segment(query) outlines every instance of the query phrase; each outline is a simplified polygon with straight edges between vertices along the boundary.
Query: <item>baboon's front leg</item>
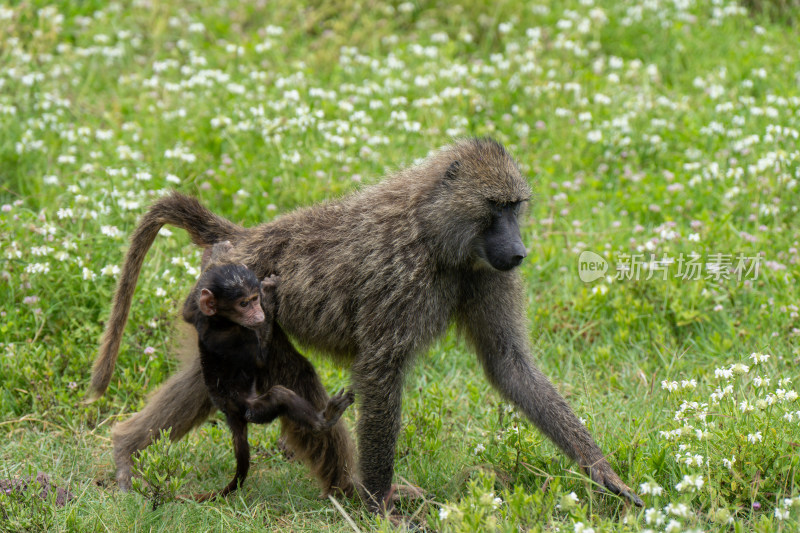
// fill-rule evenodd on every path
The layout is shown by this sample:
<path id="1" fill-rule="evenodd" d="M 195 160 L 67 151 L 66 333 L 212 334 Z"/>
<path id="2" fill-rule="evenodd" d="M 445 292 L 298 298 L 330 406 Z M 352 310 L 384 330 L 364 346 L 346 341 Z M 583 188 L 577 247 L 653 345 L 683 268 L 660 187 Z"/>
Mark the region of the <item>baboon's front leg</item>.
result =
<path id="1" fill-rule="evenodd" d="M 359 470 L 365 500 L 371 511 L 388 512 L 392 507 L 392 481 L 394 470 L 394 455 L 401 422 L 403 371 L 403 364 L 395 365 L 390 364 L 391 355 L 383 351 L 376 351 L 368 356 L 369 360 L 357 362 L 353 367 L 356 390 L 360 407 L 357 430 L 359 451 Z"/>
<path id="2" fill-rule="evenodd" d="M 532 361 L 523 306 L 523 294 L 518 275 L 484 278 L 484 285 L 476 287 L 474 294 L 481 297 L 465 302 L 461 314 L 461 324 L 468 338 L 474 346 L 488 380 L 508 400 L 512 402 L 552 441 L 583 468 L 598 485 L 615 494 L 619 494 L 640 507 L 644 503 L 622 480 L 611 467 L 601 449 L 561 395 Z M 494 295 L 505 295 L 501 299 Z"/>

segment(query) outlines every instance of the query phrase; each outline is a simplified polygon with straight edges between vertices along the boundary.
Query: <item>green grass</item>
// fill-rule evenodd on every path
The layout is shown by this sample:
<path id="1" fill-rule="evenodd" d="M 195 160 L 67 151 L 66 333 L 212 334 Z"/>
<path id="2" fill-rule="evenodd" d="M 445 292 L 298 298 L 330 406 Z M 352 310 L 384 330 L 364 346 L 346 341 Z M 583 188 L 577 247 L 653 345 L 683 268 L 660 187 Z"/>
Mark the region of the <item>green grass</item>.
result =
<path id="1" fill-rule="evenodd" d="M 254 465 L 245 488 L 223 501 L 201 504 L 167 502 L 153 510 L 147 494 L 117 492 L 112 468 L 110 426 L 142 407 L 148 394 L 177 367 L 177 308 L 194 280 L 200 256 L 179 229 L 158 238 L 143 269 L 115 375 L 103 400 L 81 404 L 129 233 L 150 201 L 172 188 L 196 195 L 213 210 L 237 222 L 252 225 L 373 182 L 461 136 L 490 135 L 504 143 L 520 162 L 536 193 L 522 230 L 531 254 L 523 265 L 534 357 L 590 428 L 620 475 L 646 499 L 642 511 L 595 490 L 569 461 L 494 393 L 466 345 L 451 333 L 421 357 L 408 378 L 395 475 L 427 490 L 426 500 L 402 503 L 403 513 L 436 530 L 796 531 L 800 524 L 800 402 L 793 391 L 800 386 L 800 186 L 800 37 L 796 4 L 750 14 L 735 2 L 602 0 L 530 3 L 470 0 L 458 6 L 435 2 L 253 2 L 175 0 L 118 4 L 78 2 L 49 7 L 37 0 L 0 8 L 0 432 L 0 481 L 45 473 L 76 496 L 65 508 L 27 493 L 0 494 L 0 530 L 203 531 L 392 529 L 355 502 L 321 500 L 304 467 L 286 460 L 277 449 L 277 427 L 252 430 Z M 189 466 L 182 490 L 193 492 L 221 487 L 234 473 L 229 434 L 217 417 L 170 450 L 170 459 L 146 455 L 152 475 L 169 465 Z M 676 260 L 666 272 L 615 280 L 632 253 Z M 608 276 L 586 284 L 579 279 L 578 255 L 587 249 L 609 260 Z M 348 385 L 349 371 L 311 353 L 329 391 Z M 760 269 L 718 278 L 706 265 L 726 258 L 735 267 L 738 253 Z M 678 275 L 695 252 L 704 270 L 690 280 Z M 352 428 L 357 413 L 351 408 L 344 418 Z M 754 352 L 772 355 L 764 361 L 749 359 Z"/>

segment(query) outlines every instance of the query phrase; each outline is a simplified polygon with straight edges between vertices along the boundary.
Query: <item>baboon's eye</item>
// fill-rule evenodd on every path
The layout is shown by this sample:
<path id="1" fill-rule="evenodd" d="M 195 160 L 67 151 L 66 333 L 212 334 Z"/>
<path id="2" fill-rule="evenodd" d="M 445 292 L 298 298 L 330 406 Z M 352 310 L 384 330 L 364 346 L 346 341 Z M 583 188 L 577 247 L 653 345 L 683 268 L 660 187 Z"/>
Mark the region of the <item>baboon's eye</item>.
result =
<path id="1" fill-rule="evenodd" d="M 494 216 L 499 216 L 502 212 L 504 208 L 504 204 L 500 202 L 495 201 L 491 201 L 490 200 L 489 205 L 491 211 Z"/>
<path id="2" fill-rule="evenodd" d="M 517 217 L 521 210 L 522 202 L 509 202 L 489 201 L 490 211 L 493 217 L 499 217 L 505 214 L 511 214 L 515 217 Z"/>
<path id="3" fill-rule="evenodd" d="M 242 300 L 239 305 L 243 308 L 249 307 L 248 306 L 250 302 L 249 300 Z"/>

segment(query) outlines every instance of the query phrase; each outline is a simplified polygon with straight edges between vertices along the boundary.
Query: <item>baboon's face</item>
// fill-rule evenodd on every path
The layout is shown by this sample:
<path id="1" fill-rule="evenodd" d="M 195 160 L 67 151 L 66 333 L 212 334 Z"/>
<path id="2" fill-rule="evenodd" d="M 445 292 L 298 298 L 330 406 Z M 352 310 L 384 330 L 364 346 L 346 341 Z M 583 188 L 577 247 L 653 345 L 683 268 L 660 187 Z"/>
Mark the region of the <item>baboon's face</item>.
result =
<path id="1" fill-rule="evenodd" d="M 265 321 L 265 315 L 260 303 L 261 295 L 261 286 L 253 273 L 243 265 L 225 264 L 211 267 L 204 273 L 199 282 L 202 288 L 198 296 L 198 306 L 200 311 L 207 316 L 220 316 L 244 327 L 253 328 Z"/>
<path id="2" fill-rule="evenodd" d="M 441 263 L 452 266 L 508 271 L 518 266 L 527 254 L 520 235 L 519 218 L 523 207 L 531 196 L 531 189 L 516 163 L 500 144 L 488 139 L 476 139 L 458 144 L 452 149 L 441 154 L 442 162 L 434 161 L 439 181 L 417 213 L 426 224 L 428 233 L 436 239 L 434 245 Z"/>
<path id="3" fill-rule="evenodd" d="M 496 270 L 507 271 L 519 265 L 526 256 L 527 252 L 521 238 L 518 219 L 523 201 L 504 203 L 490 202 L 491 222 L 480 238 L 475 242 L 477 249 L 475 250 L 477 257 Z"/>
<path id="4" fill-rule="evenodd" d="M 244 327 L 253 328 L 264 322 L 265 316 L 260 303 L 260 291 L 254 291 L 241 297 L 229 302 L 226 310 L 226 316 L 232 321 Z"/>

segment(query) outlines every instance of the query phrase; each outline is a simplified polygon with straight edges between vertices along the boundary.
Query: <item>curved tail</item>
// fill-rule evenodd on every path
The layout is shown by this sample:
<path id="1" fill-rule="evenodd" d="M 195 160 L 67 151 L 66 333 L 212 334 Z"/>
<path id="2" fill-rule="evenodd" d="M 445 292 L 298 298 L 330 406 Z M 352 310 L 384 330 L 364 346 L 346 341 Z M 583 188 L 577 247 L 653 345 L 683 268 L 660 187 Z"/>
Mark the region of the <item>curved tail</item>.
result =
<path id="1" fill-rule="evenodd" d="M 136 284 L 146 255 L 162 226 L 167 224 L 186 229 L 195 245 L 208 246 L 220 241 L 229 240 L 235 241 L 237 236 L 241 235 L 245 229 L 213 213 L 203 206 L 194 198 L 174 192 L 172 194 L 155 202 L 143 217 L 131 237 L 131 244 L 126 256 L 114 298 L 112 309 L 101 343 L 100 349 L 93 368 L 89 395 L 91 400 L 96 399 L 104 393 L 110 381 L 117 358 L 122 336 L 129 312 Z"/>

